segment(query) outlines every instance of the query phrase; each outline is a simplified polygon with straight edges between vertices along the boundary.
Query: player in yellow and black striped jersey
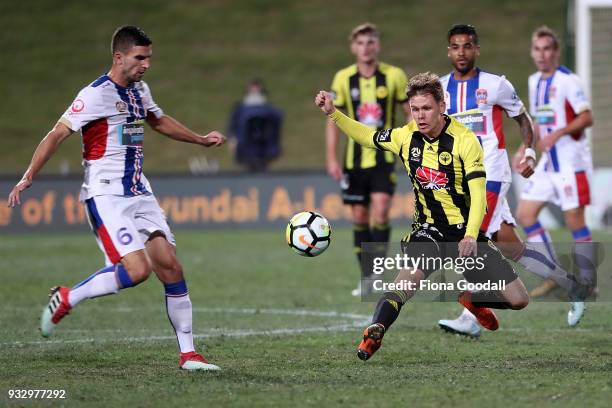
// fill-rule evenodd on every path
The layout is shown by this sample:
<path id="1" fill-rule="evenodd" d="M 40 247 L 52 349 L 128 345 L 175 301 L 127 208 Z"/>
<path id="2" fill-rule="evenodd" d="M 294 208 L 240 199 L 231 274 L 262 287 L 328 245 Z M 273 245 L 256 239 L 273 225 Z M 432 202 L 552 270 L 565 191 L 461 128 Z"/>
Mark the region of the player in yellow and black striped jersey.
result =
<path id="1" fill-rule="evenodd" d="M 373 73 L 368 77 L 361 73 L 357 63 L 338 71 L 334 77 L 331 88 L 334 95 L 334 105 L 346 111 L 347 115 L 374 129 L 380 130 L 395 127 L 395 104 L 404 104 L 407 111 L 408 107 L 405 91 L 408 79 L 402 69 L 382 62 L 378 62 Z M 382 165 L 393 165 L 395 161 L 393 154 L 362 146 L 349 138 L 346 144 L 343 161 L 343 169 L 347 171 L 371 168 Z M 351 203 L 357 201 L 354 199 L 347 199 Z M 410 113 L 406 111 L 406 116 Z"/>
<path id="2" fill-rule="evenodd" d="M 361 242 L 385 242 L 379 249 L 386 252 L 386 245 L 390 236 L 390 229 L 388 217 L 392 195 L 395 190 L 394 156 L 390 153 L 359 145 L 349 138 L 345 147 L 342 165 L 338 162 L 337 151 L 339 131 L 332 121 L 328 121 L 326 130 L 327 148 L 327 171 L 336 181 L 340 181 L 344 203 L 351 205 L 354 225 L 354 246 L 359 263 L 364 266 L 367 262 L 361 262 Z M 378 61 L 380 46 L 378 30 L 374 25 L 367 23 L 354 28 L 350 37 L 352 53 L 355 55 L 356 63 L 337 72 L 334 77 L 332 85 L 335 106 L 344 109 L 347 115 L 376 130 L 390 128 L 395 125 L 395 112 L 397 104 L 402 104 L 405 114 L 409 116 L 409 108 L 405 91 L 407 80 L 405 73 L 400 68 Z M 362 294 L 359 288 L 353 291 L 354 296 Z M 362 268 L 362 274 L 369 269 Z"/>
<path id="3" fill-rule="evenodd" d="M 314 101 L 346 134 L 361 145 L 391 152 L 400 157 L 411 179 L 415 194 L 417 211 L 412 233 L 403 241 L 404 254 L 431 259 L 450 258 L 454 259 L 477 256 L 480 267 L 466 269 L 463 278 L 472 283 L 503 282 L 497 289 L 474 292 L 461 292 L 459 302 L 471 311 L 483 327 L 493 330 L 498 328 L 497 316 L 488 308 L 507 309 L 522 309 L 528 304 L 528 296 L 525 287 L 508 262 L 479 229 L 486 211 L 484 153 L 475 134 L 455 119 L 443 114 L 446 109 L 443 90 L 436 74 L 425 73 L 417 75 L 410 80 L 407 92 L 409 98 L 413 120 L 402 128 L 375 131 L 344 115 L 333 107 L 331 95 L 321 90 Z M 384 333 L 397 318 L 402 307 L 412 296 L 422 281 L 435 271 L 434 267 L 425 266 L 401 270 L 395 281 L 402 289 L 385 292 L 378 302 L 371 325 L 365 329 L 363 340 L 358 348 L 358 357 L 366 361 L 380 347 Z M 457 243 L 457 245 L 441 245 L 445 242 Z M 476 241 L 486 244 L 477 247 Z"/>

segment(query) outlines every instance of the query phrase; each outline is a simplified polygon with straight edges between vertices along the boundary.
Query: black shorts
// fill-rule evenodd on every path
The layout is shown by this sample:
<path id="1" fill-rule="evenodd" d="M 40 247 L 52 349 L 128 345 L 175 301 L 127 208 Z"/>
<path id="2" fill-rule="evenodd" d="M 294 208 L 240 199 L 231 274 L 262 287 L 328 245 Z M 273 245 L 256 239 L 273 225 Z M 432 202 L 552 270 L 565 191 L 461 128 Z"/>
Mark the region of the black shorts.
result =
<path id="1" fill-rule="evenodd" d="M 380 192 L 394 195 L 396 184 L 396 176 L 393 165 L 388 165 L 380 165 L 370 168 L 364 169 L 344 170 L 341 182 L 342 194 L 343 200 L 345 204 L 359 204 L 368 205 L 370 201 L 370 193 Z"/>
<path id="2" fill-rule="evenodd" d="M 446 226 L 443 230 L 426 224 L 413 227 L 413 232 L 402 240 L 402 252 L 412 258 L 435 259 L 447 260 L 451 258 L 455 261 L 458 257 L 458 242 L 465 237 L 465 226 L 462 224 Z M 490 239 L 489 239 L 480 231 L 477 240 L 477 255 L 471 262 L 463 258 L 461 262 L 463 266 L 463 276 L 468 282 L 477 283 L 484 283 L 490 281 L 498 281 L 503 280 L 507 284 L 517 279 L 518 276 L 509 262 L 503 256 Z M 422 263 L 420 268 L 425 274 L 426 278 L 441 267 L 433 261 Z"/>

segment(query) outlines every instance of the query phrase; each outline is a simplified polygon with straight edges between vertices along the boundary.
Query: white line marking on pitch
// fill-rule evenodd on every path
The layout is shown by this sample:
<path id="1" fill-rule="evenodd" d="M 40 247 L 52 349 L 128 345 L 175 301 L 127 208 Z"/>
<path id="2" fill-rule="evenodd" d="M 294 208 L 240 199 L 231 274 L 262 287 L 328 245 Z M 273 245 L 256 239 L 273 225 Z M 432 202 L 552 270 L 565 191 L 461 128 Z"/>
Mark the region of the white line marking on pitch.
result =
<path id="1" fill-rule="evenodd" d="M 202 339 L 220 337 L 229 337 L 236 338 L 254 336 L 292 335 L 315 332 L 337 331 L 348 331 L 363 326 L 369 322 L 368 316 L 351 313 L 343 313 L 335 311 L 322 311 L 299 309 L 257 309 L 253 308 L 235 309 L 211 308 L 193 308 L 194 312 L 228 313 L 241 314 L 269 314 L 299 316 L 334 317 L 348 319 L 353 322 L 339 325 L 306 327 L 302 328 L 282 328 L 267 330 L 227 330 L 215 328 L 210 329 L 203 333 L 193 335 L 194 339 Z M 122 338 L 105 338 L 99 339 L 91 338 L 67 340 L 20 341 L 1 343 L 5 347 L 16 346 L 70 344 L 120 342 L 147 342 L 175 340 L 175 335 L 167 336 L 126 337 Z M 119 311 L 134 311 L 134 309 L 120 307 Z"/>

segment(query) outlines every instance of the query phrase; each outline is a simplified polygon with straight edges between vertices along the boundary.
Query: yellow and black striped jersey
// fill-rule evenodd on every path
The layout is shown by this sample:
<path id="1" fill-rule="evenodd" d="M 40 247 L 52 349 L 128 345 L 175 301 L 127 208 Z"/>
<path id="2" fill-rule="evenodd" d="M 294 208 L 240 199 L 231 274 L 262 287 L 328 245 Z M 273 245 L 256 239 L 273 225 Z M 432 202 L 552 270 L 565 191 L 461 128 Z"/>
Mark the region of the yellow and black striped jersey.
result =
<path id="1" fill-rule="evenodd" d="M 382 151 L 391 152 L 400 157 L 410 177 L 415 196 L 415 223 L 419 224 L 428 223 L 442 228 L 458 224 L 465 224 L 472 236 L 476 237 L 486 209 L 485 192 L 485 173 L 483 149 L 474 133 L 455 119 L 444 115 L 445 125 L 439 136 L 432 140 L 420 132 L 414 120 L 400 128 L 374 131 L 348 118 L 337 110 L 329 116 L 336 124 L 352 138 L 364 146 L 375 147 Z M 474 184 L 473 198 L 477 203 L 472 202 L 470 195 L 473 180 L 481 178 L 483 183 Z"/>
<path id="2" fill-rule="evenodd" d="M 402 69 L 385 63 L 380 62 L 374 75 L 368 78 L 360 76 L 356 63 L 337 72 L 333 80 L 331 88 L 334 95 L 334 103 L 336 107 L 345 109 L 348 116 L 376 130 L 392 128 L 395 124 L 395 104 L 407 101 L 406 91 L 407 77 Z M 392 154 L 361 146 L 348 138 L 345 150 L 343 168 L 348 169 L 370 168 L 380 164 L 387 163 L 391 164 L 395 161 Z"/>
<path id="3" fill-rule="evenodd" d="M 418 131 L 417 124 L 413 121 L 401 128 L 379 131 L 373 137 L 373 142 L 379 149 L 392 152 L 399 156 L 411 179 L 415 195 L 415 222 L 446 225 L 467 224 L 470 203 L 467 183 L 471 178 L 485 177 L 484 158 L 483 150 L 475 134 L 453 118 L 445 117 L 446 124 L 440 135 L 434 139 L 430 139 Z"/>

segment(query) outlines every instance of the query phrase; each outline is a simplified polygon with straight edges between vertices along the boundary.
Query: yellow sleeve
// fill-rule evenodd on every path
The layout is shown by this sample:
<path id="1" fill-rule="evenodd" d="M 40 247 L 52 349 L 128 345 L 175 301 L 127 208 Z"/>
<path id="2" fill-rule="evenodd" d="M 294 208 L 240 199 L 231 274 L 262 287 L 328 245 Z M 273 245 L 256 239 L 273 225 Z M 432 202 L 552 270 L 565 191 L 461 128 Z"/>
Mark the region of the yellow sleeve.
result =
<path id="1" fill-rule="evenodd" d="M 395 98 L 398 103 L 405 103 L 408 99 L 406 92 L 408 79 L 404 71 L 398 68 L 395 82 L 396 86 Z"/>
<path id="2" fill-rule="evenodd" d="M 466 236 L 477 238 L 486 210 L 486 174 L 484 166 L 484 155 L 483 150 L 476 136 L 470 130 L 463 135 L 463 142 L 459 153 L 463 163 L 469 190 L 470 200 L 470 206 L 466 231 Z"/>
<path id="3" fill-rule="evenodd" d="M 341 108 L 345 106 L 346 102 L 346 98 L 343 91 L 343 80 L 346 80 L 346 78 L 338 72 L 334 77 L 333 82 L 332 80 L 331 90 L 333 94 L 334 98 L 334 105 Z"/>
<path id="4" fill-rule="evenodd" d="M 361 123 L 350 118 L 338 110 L 335 110 L 329 117 L 344 133 L 356 142 L 365 147 L 376 148 L 376 146 L 373 141 L 373 137 L 377 132 L 371 128 Z"/>
<path id="5" fill-rule="evenodd" d="M 389 129 L 378 131 L 373 130 L 372 128 L 350 118 L 338 110 L 328 116 L 344 133 L 356 142 L 363 146 L 391 152 L 398 155 L 402 144 L 400 132 L 402 128 L 396 129 Z"/>
<path id="6" fill-rule="evenodd" d="M 485 215 L 486 209 L 486 181 L 485 177 L 476 177 L 478 178 L 473 178 L 468 181 L 468 186 L 470 193 L 470 204 L 468 217 L 468 221 L 466 229 L 466 236 L 470 236 L 474 238 L 478 237 L 479 230 Z"/>

